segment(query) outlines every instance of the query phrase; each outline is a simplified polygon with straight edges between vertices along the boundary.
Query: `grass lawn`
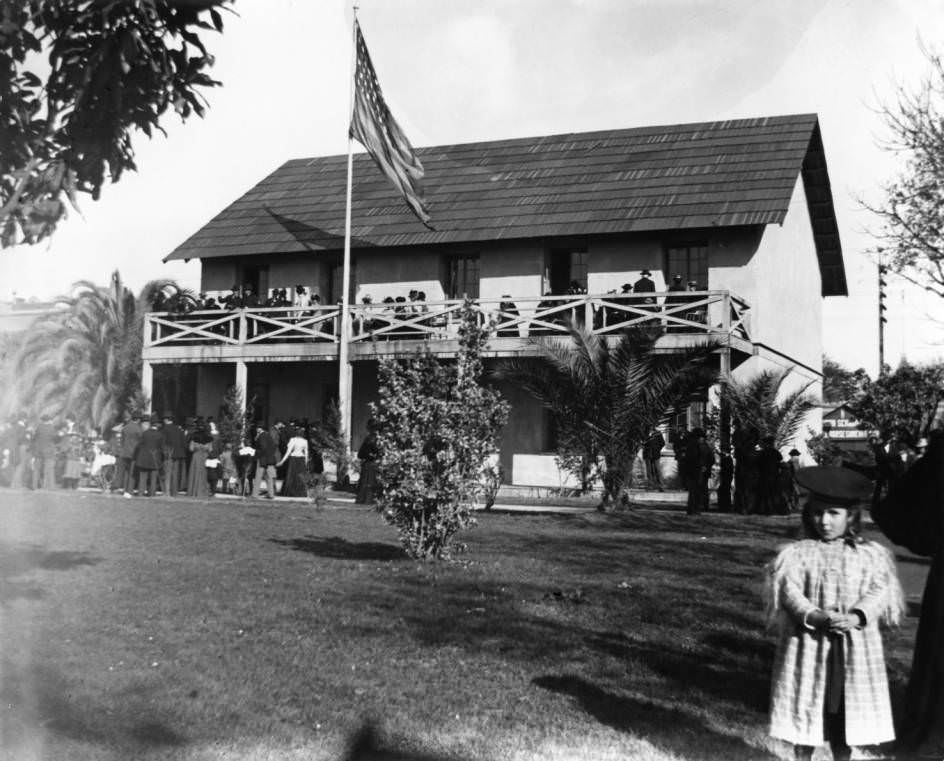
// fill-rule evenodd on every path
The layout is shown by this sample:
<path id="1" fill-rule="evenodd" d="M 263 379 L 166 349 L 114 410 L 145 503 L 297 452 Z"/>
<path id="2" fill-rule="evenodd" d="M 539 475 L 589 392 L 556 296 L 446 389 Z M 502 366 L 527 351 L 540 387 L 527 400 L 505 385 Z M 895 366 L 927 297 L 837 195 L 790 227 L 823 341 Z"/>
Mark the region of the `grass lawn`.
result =
<path id="1" fill-rule="evenodd" d="M 781 752 L 764 737 L 772 641 L 762 630 L 761 569 L 779 543 L 795 536 L 796 519 L 708 515 L 695 518 L 667 509 L 612 515 L 483 514 L 478 527 L 466 534 L 470 552 L 454 565 L 417 564 L 402 556 L 394 533 L 371 510 L 345 506 L 316 511 L 302 504 L 124 499 L 87 494 L 0 492 L 0 736 L 4 758 L 30 759 L 296 759 L 492 761 L 539 759 L 763 760 Z M 916 620 L 912 618 L 885 639 L 896 692 L 907 674 Z M 927 565 L 901 563 L 912 596 L 919 594 Z"/>

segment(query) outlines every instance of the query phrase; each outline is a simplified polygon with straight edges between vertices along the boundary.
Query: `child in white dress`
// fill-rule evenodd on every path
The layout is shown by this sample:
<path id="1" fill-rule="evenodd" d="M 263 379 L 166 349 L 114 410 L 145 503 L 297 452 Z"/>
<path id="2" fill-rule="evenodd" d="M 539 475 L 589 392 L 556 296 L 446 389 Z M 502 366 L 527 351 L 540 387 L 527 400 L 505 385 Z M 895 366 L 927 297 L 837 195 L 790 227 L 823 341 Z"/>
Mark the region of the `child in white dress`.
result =
<path id="1" fill-rule="evenodd" d="M 770 722 L 770 735 L 793 744 L 797 760 L 811 760 L 814 748 L 828 742 L 836 760 L 870 756 L 859 748 L 882 744 L 895 739 L 879 622 L 897 625 L 904 605 L 893 556 L 882 546 L 859 536 L 862 503 L 871 496 L 871 481 L 848 469 L 816 467 L 797 470 L 798 484 L 809 492 L 802 519 L 809 537 L 785 547 L 768 569 L 767 588 L 769 620 L 778 626 L 778 641 L 773 671 Z"/>

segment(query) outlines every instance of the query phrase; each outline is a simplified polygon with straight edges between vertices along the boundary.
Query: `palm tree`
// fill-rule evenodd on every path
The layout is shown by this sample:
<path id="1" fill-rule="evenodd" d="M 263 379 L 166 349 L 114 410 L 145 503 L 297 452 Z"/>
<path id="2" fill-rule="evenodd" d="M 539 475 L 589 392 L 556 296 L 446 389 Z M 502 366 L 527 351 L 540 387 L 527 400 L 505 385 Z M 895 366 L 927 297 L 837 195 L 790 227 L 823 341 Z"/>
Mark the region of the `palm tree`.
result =
<path id="1" fill-rule="evenodd" d="M 791 373 L 793 368 L 778 370 L 765 370 L 745 381 L 732 381 L 726 386 L 734 429 L 743 435 L 755 432 L 759 441 L 772 435 L 776 447 L 782 447 L 792 442 L 803 424 L 806 416 L 815 406 L 816 400 L 808 393 L 812 380 L 798 389 L 780 398 L 782 386 Z"/>
<path id="2" fill-rule="evenodd" d="M 159 293 L 167 296 L 180 293 L 189 299 L 190 294 L 171 280 L 150 281 L 137 296 L 123 284 L 119 272 L 115 271 L 108 286 L 98 286 L 88 281 L 80 281 L 74 285 L 72 295 L 58 298 L 61 309 L 40 318 L 26 331 L 21 347 L 13 359 L 14 379 L 7 403 L 7 412 L 22 411 L 31 416 L 72 414 L 79 424 L 104 429 L 119 421 L 128 405 L 140 390 L 144 318 Z"/>
<path id="3" fill-rule="evenodd" d="M 630 483 L 633 460 L 652 429 L 688 403 L 694 393 L 705 389 L 717 381 L 717 373 L 708 359 L 717 346 L 711 343 L 666 353 L 656 351 L 655 344 L 659 332 L 642 329 L 626 332 L 613 343 L 582 325 L 570 325 L 568 342 L 561 343 L 543 339 L 531 340 L 539 351 L 539 361 L 509 360 L 502 362 L 494 372 L 495 377 L 511 380 L 519 384 L 549 410 L 557 429 L 559 458 L 564 466 L 579 476 L 585 490 L 600 476 L 604 493 L 601 508 L 616 503 Z M 600 458 L 605 462 L 602 472 L 595 472 Z"/>

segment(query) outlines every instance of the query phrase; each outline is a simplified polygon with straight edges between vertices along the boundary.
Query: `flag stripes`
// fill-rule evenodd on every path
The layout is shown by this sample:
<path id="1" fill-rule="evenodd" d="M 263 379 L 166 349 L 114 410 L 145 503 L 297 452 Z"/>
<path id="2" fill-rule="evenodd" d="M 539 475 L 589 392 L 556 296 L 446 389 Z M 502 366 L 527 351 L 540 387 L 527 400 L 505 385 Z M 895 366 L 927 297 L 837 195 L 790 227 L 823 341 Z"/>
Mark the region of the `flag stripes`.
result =
<path id="1" fill-rule="evenodd" d="M 423 197 L 422 181 L 424 174 L 423 167 L 410 143 L 385 103 L 359 24 L 355 21 L 356 67 L 353 111 L 349 134 L 365 147 L 379 168 L 397 188 L 411 209 L 426 226 L 432 228 L 426 203 Z"/>

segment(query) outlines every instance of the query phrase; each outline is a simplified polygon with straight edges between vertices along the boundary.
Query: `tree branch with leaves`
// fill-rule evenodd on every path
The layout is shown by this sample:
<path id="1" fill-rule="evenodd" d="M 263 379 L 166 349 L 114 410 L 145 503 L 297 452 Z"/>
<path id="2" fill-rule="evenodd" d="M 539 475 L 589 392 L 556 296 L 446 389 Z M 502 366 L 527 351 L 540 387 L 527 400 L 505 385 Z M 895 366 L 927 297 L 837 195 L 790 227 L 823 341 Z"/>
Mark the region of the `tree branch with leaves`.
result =
<path id="1" fill-rule="evenodd" d="M 944 298 L 944 55 L 922 47 L 928 61 L 928 73 L 915 88 L 900 86 L 894 102 L 880 109 L 891 135 L 883 147 L 902 157 L 902 167 L 896 176 L 883 187 L 883 200 L 877 203 L 862 202 L 864 207 L 879 217 L 882 226 L 874 233 L 880 242 L 874 250 L 880 261 L 902 277 L 936 295 Z"/>
<path id="2" fill-rule="evenodd" d="M 213 61 L 198 31 L 223 31 L 222 11 L 230 0 L 0 0 L 0 246 L 5 248 L 21 243 L 34 244 L 50 236 L 67 213 L 66 202 L 77 208 L 80 193 L 97 200 L 106 181 L 117 182 L 125 171 L 136 169 L 132 135 L 139 131 L 151 138 L 169 108 L 185 120 L 194 113 L 202 117 L 207 105 L 201 90 L 220 84 L 207 75 Z"/>

